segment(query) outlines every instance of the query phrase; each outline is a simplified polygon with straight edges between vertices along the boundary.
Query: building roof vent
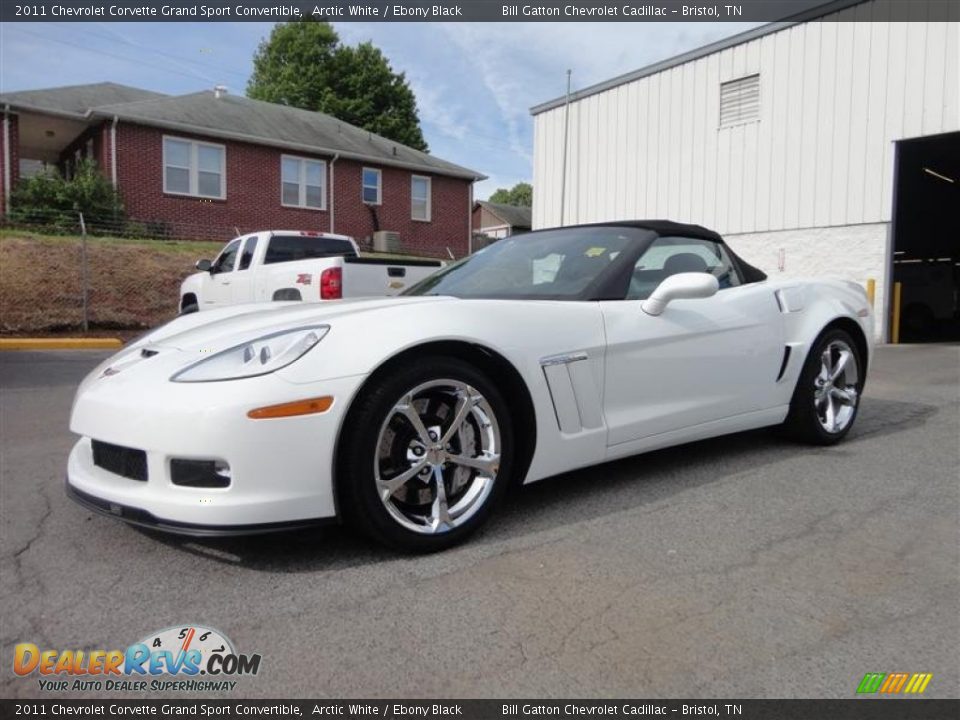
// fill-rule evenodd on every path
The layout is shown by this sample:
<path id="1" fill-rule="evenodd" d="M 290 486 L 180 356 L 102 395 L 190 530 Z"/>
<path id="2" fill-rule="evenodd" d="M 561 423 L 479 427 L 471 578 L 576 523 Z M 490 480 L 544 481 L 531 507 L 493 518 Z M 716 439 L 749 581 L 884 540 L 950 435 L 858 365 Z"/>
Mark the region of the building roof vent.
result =
<path id="1" fill-rule="evenodd" d="M 218 99 L 222 97 L 227 94 L 228 90 L 227 86 L 223 85 L 216 85 L 213 90 L 214 90 L 214 96 Z"/>
<path id="2" fill-rule="evenodd" d="M 760 74 L 755 74 L 720 84 L 720 115 L 719 124 L 721 128 L 742 124 L 759 120 L 760 114 Z"/>

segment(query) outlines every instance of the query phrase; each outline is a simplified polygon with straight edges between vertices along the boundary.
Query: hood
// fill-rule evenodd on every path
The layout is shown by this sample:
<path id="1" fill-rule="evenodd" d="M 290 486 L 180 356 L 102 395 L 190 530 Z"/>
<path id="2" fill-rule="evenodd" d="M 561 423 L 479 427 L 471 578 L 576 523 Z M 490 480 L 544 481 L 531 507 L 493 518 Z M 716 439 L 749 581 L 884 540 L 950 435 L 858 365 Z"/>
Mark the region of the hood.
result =
<path id="1" fill-rule="evenodd" d="M 112 382 L 114 387 L 130 386 L 145 375 L 167 378 L 177 371 L 201 358 L 229 349 L 271 333 L 313 325 L 329 325 L 332 331 L 338 323 L 348 318 L 362 319 L 365 314 L 388 308 L 447 302 L 455 302 L 456 298 L 437 296 L 411 296 L 398 298 L 358 298 L 320 303 L 278 302 L 241 305 L 201 312 L 179 317 L 138 339 L 101 363 L 81 382 L 81 392 L 101 377 L 120 374 Z"/>
<path id="2" fill-rule="evenodd" d="M 333 324 L 348 317 L 360 318 L 365 314 L 375 312 L 382 308 L 396 308 L 400 306 L 455 301 L 455 298 L 438 296 L 410 296 L 397 298 L 356 298 L 318 303 L 286 302 L 259 303 L 233 306 L 221 309 L 205 311 L 179 317 L 142 337 L 126 349 L 149 347 L 187 351 L 216 352 L 270 333 L 310 325 Z"/>

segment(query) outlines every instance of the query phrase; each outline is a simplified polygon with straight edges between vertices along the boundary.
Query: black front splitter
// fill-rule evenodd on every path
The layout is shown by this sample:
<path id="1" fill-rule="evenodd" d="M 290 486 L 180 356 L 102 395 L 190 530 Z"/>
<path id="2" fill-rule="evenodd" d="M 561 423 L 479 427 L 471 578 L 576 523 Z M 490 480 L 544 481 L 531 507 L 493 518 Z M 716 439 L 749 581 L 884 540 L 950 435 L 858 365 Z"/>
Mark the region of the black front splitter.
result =
<path id="1" fill-rule="evenodd" d="M 99 514 L 143 528 L 167 533 L 193 537 L 231 537 L 264 534 L 313 528 L 337 523 L 337 518 L 319 518 L 276 523 L 241 525 L 200 525 L 160 519 L 145 510 L 116 503 L 93 496 L 74 487 L 67 478 L 65 486 L 67 496 L 80 505 Z"/>

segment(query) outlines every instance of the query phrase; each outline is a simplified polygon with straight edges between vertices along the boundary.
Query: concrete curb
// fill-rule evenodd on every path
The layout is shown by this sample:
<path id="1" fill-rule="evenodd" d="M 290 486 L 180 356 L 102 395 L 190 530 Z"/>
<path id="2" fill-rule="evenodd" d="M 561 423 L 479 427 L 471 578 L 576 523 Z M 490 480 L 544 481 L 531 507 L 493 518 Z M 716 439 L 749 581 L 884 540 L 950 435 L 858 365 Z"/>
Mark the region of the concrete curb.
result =
<path id="1" fill-rule="evenodd" d="M 119 349 L 123 344 L 121 340 L 114 338 L 0 338 L 0 351 L 35 350 L 74 350 L 97 349 Z"/>

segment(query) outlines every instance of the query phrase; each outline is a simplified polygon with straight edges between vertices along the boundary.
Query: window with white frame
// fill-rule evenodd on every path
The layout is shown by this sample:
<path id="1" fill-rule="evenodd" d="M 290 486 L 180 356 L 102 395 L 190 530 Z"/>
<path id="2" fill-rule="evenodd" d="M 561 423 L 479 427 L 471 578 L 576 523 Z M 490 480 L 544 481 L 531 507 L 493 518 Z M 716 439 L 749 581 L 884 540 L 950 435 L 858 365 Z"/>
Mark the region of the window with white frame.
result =
<path id="1" fill-rule="evenodd" d="M 431 177 L 413 175 L 411 181 L 411 216 L 413 220 L 424 221 L 431 221 Z"/>
<path id="2" fill-rule="evenodd" d="M 308 208 L 326 210 L 326 162 L 284 155 L 281 158 L 281 202 L 284 206 Z"/>
<path id="3" fill-rule="evenodd" d="M 221 145 L 164 136 L 163 145 L 164 183 L 164 192 L 169 193 L 221 199 L 225 198 L 225 147 Z"/>
<path id="4" fill-rule="evenodd" d="M 362 172 L 362 201 L 367 204 L 380 205 L 382 198 L 382 174 L 379 169 L 363 167 Z"/>

